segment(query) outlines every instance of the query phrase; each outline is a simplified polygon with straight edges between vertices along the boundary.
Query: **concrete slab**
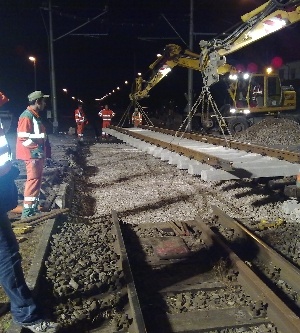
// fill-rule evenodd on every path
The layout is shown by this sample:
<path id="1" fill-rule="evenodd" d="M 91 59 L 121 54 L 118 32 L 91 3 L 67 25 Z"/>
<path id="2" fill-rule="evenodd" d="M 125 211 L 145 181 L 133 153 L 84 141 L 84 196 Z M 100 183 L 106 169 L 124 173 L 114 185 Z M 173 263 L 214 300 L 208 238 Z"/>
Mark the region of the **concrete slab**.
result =
<path id="1" fill-rule="evenodd" d="M 145 150 L 148 146 L 148 144 L 143 141 L 139 140 L 138 145 L 137 143 L 137 148 L 141 151 L 145 151 Z"/>
<path id="2" fill-rule="evenodd" d="M 200 176 L 202 171 L 205 170 L 209 170 L 213 168 L 207 164 L 204 164 L 198 161 L 191 161 L 188 168 L 188 173 L 194 176 Z"/>
<path id="3" fill-rule="evenodd" d="M 201 179 L 208 182 L 211 181 L 218 181 L 227 180 L 238 179 L 240 178 L 223 170 L 219 169 L 211 168 L 212 169 L 202 170 L 201 173 Z"/>
<path id="4" fill-rule="evenodd" d="M 190 160 L 189 158 L 184 156 L 180 156 L 180 158 L 178 160 L 177 168 L 181 170 L 187 169 L 186 170 L 189 168 Z"/>
<path id="5" fill-rule="evenodd" d="M 144 152 L 147 152 L 147 150 L 151 145 L 149 143 L 142 141 L 141 142 L 139 145 L 139 149 Z"/>
<path id="6" fill-rule="evenodd" d="M 147 148 L 146 152 L 149 154 L 153 155 L 154 150 L 158 147 L 154 145 L 151 145 Z"/>
<path id="7" fill-rule="evenodd" d="M 161 154 L 163 150 L 163 148 L 161 147 L 155 147 L 155 149 L 153 151 L 152 155 L 157 158 L 160 158 Z"/>
<path id="8" fill-rule="evenodd" d="M 161 154 L 161 160 L 164 161 L 169 161 L 169 159 L 172 153 L 170 150 L 166 149 L 164 149 Z"/>
<path id="9" fill-rule="evenodd" d="M 179 161 L 180 155 L 178 153 L 172 152 L 169 157 L 169 159 L 168 164 L 173 165 L 177 165 L 178 163 L 178 159 Z"/>

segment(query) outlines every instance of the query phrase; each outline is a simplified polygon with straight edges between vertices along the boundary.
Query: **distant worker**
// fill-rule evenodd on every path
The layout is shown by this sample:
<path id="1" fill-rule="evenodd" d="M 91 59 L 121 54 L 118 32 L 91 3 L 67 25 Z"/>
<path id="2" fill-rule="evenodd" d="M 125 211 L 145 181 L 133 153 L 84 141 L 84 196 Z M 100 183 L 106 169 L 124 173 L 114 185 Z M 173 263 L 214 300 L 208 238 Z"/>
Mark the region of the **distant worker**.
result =
<path id="1" fill-rule="evenodd" d="M 95 140 L 97 143 L 100 139 L 102 130 L 102 120 L 99 118 L 98 113 L 98 106 L 96 110 L 96 106 L 91 106 L 86 114 L 88 121 L 94 131 L 95 136 Z"/>
<path id="2" fill-rule="evenodd" d="M 111 109 L 109 109 L 108 105 L 105 105 L 105 108 L 101 110 L 98 114 L 103 120 L 102 127 L 102 138 L 108 138 L 108 134 L 109 133 L 105 132 L 105 128 L 107 128 L 110 126 L 112 118 L 116 115 L 115 114 Z"/>
<path id="3" fill-rule="evenodd" d="M 78 108 L 74 111 L 75 120 L 77 127 L 77 133 L 78 139 L 79 141 L 83 141 L 84 130 L 85 126 L 87 123 L 87 119 L 85 113 L 83 109 L 83 105 L 82 104 L 78 104 Z"/>
<path id="4" fill-rule="evenodd" d="M 132 123 L 134 127 L 139 127 L 137 126 L 142 125 L 142 116 L 141 112 L 137 109 L 136 108 L 132 115 Z"/>
<path id="5" fill-rule="evenodd" d="M 45 98 L 50 97 L 39 91 L 35 91 L 28 95 L 29 105 L 25 111 L 20 115 L 17 128 L 16 158 L 24 161 L 25 163 L 27 174 L 27 179 L 25 183 L 23 209 L 21 218 L 33 216 L 38 212 L 39 202 L 39 197 L 42 181 L 42 176 L 45 160 L 47 158 L 51 158 L 51 148 L 46 134 L 46 130 L 43 124 L 39 113 L 44 110 L 46 105 Z"/>
<path id="6" fill-rule="evenodd" d="M 167 129 L 173 129 L 174 123 L 174 111 L 172 107 L 169 107 L 167 110 L 167 114 L 166 125 Z"/>
<path id="7" fill-rule="evenodd" d="M 258 83 L 256 83 L 253 88 L 253 93 L 252 91 L 253 96 L 253 100 L 256 102 L 256 106 L 258 107 L 262 107 L 263 105 L 263 90 L 262 86 Z"/>

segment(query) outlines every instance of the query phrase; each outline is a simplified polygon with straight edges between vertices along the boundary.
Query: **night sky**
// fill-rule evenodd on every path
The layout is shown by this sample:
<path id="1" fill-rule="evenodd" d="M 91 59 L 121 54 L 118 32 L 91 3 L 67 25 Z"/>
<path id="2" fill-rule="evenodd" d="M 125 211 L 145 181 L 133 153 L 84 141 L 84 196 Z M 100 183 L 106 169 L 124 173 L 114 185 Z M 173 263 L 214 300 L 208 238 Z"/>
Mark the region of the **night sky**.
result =
<path id="1" fill-rule="evenodd" d="M 75 106 L 72 96 L 82 99 L 88 105 L 97 98 L 101 97 L 119 86 L 120 90 L 105 101 L 116 108 L 125 109 L 128 104 L 131 85 L 138 72 L 143 73 L 143 77 L 147 78 L 148 67 L 156 58 L 156 53 L 161 53 L 165 45 L 172 43 L 180 45 L 184 49 L 188 49 L 189 39 L 189 24 L 190 0 L 52 0 L 53 19 L 54 55 L 56 81 L 57 105 L 59 112 L 72 112 Z M 24 110 L 27 104 L 27 95 L 34 90 L 34 67 L 27 57 L 32 56 L 36 57 L 37 89 L 51 94 L 49 56 L 49 20 L 48 1 L 36 0 L 0 0 L 0 19 L 1 38 L 0 65 L 1 70 L 0 81 L 0 90 L 10 97 L 10 102 L 4 107 L 17 114 Z M 240 16 L 262 4 L 265 0 L 194 0 L 194 43 L 193 52 L 200 53 L 198 44 L 201 39 L 210 39 L 230 28 L 240 21 Z M 271 36 L 227 57 L 227 62 L 233 65 L 241 64 L 247 67 L 248 62 L 255 62 L 262 68 L 270 63 L 275 56 L 281 56 L 284 62 L 300 59 L 300 49 L 297 34 L 299 35 L 299 23 Z M 161 82 L 154 88 L 150 98 L 140 104 L 158 107 L 162 101 L 173 99 L 181 105 L 185 104 L 184 94 L 187 90 L 187 69 L 176 68 Z M 194 78 L 195 88 L 200 81 L 201 77 L 195 73 Z M 63 87 L 69 90 L 67 94 L 62 91 Z M 129 81 L 128 86 L 124 84 L 125 80 Z"/>

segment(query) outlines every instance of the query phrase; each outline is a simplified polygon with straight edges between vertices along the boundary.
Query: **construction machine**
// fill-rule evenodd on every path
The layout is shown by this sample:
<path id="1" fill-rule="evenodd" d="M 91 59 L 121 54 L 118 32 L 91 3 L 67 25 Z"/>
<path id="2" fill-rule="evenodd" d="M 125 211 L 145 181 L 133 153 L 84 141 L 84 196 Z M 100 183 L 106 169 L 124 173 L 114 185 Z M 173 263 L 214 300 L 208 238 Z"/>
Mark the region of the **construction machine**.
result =
<path id="1" fill-rule="evenodd" d="M 230 98 L 230 103 L 221 105 L 220 109 L 223 119 L 222 125 L 227 127 L 232 134 L 246 130 L 250 126 L 260 121 L 268 116 L 284 117 L 300 122 L 300 115 L 296 108 L 296 93 L 292 85 L 283 86 L 278 74 L 260 74 L 238 73 L 233 75 L 229 75 L 228 82 L 228 91 Z M 202 124 L 210 129 L 217 124 L 214 120 L 215 115 L 211 113 L 210 118 L 212 120 Z"/>
<path id="2" fill-rule="evenodd" d="M 257 8 L 241 17 L 242 23 L 224 38 L 220 39 L 216 38 L 209 41 L 199 41 L 200 53 L 197 54 L 188 50 L 183 50 L 180 46 L 172 44 L 166 46 L 163 54 L 149 67 L 153 73 L 148 80 L 138 77 L 133 91 L 129 97 L 134 103 L 141 99 L 149 96 L 149 91 L 157 84 L 176 66 L 183 67 L 201 72 L 203 80 L 203 88 L 194 108 L 193 115 L 201 108 L 201 124 L 207 131 L 217 125 L 219 129 L 225 127 L 234 133 L 245 129 L 267 115 L 274 115 L 289 114 L 296 110 L 296 94 L 292 86 L 282 86 L 279 76 L 275 74 L 250 74 L 247 79 L 243 73 L 239 73 L 236 69 L 226 62 L 226 56 L 243 48 L 273 33 L 300 21 L 300 0 L 270 0 Z M 228 91 L 231 101 L 218 109 L 211 96 L 209 87 L 218 82 L 221 76 L 226 74 L 236 75 L 234 80 L 228 83 Z M 256 92 L 254 88 L 260 86 L 260 90 Z"/>

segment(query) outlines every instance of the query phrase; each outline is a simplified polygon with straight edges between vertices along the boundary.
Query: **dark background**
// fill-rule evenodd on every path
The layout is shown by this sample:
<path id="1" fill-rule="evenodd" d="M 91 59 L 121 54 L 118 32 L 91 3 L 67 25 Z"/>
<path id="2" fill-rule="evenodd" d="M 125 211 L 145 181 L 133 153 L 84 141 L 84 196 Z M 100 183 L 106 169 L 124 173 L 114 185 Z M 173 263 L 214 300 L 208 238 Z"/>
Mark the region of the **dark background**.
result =
<path id="1" fill-rule="evenodd" d="M 172 43 L 180 45 L 184 49 L 188 49 L 189 39 L 190 1 L 186 0 L 72 0 L 52 0 L 53 18 L 54 54 L 56 81 L 57 106 L 61 123 L 64 117 L 72 117 L 76 104 L 72 97 L 83 100 L 87 111 L 95 113 L 100 107 L 106 103 L 120 115 L 125 111 L 130 102 L 128 96 L 133 82 L 139 71 L 147 79 L 148 67 L 156 58 L 156 53 L 161 53 L 165 45 Z M 36 57 L 37 89 L 51 94 L 49 56 L 49 20 L 48 1 L 34 0 L 0 0 L 0 30 L 1 34 L 0 67 L 0 90 L 10 98 L 10 102 L 3 106 L 17 116 L 27 107 L 27 95 L 34 90 L 34 64 L 28 60 L 29 55 Z M 240 17 L 266 1 L 260 0 L 194 0 L 194 43 L 193 52 L 199 53 L 199 40 L 210 39 L 226 31 L 240 21 Z M 241 65 L 247 68 L 249 63 L 254 62 L 260 70 L 269 65 L 274 57 L 280 56 L 284 62 L 300 59 L 299 32 L 299 24 L 295 24 L 245 48 L 227 57 L 227 62 L 235 66 Z M 181 112 L 186 104 L 186 99 L 188 71 L 182 68 L 176 68 L 150 92 L 151 98 L 141 101 L 142 105 L 152 110 L 159 109 L 172 100 Z M 201 86 L 201 77 L 199 73 L 194 73 L 194 88 L 196 96 Z M 102 102 L 96 102 L 94 98 L 100 98 L 114 89 L 115 93 Z M 81 25 L 85 25 L 72 33 L 68 33 Z M 216 94 L 221 90 L 217 87 L 213 87 Z M 63 88 L 69 89 L 67 93 L 63 93 Z M 125 86 L 125 79 L 130 83 Z"/>

